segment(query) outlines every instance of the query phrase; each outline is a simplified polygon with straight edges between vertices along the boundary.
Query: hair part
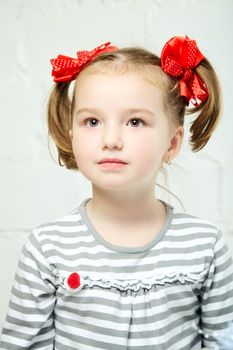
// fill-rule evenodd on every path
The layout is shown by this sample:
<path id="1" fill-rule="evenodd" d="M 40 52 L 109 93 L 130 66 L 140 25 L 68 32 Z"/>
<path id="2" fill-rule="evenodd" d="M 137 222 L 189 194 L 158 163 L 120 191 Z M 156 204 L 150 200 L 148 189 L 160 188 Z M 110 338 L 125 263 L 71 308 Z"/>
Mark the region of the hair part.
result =
<path id="1" fill-rule="evenodd" d="M 202 149 L 207 143 L 216 127 L 220 117 L 221 107 L 221 95 L 219 83 L 214 69 L 207 59 L 203 59 L 196 69 L 197 72 L 205 83 L 209 92 L 209 97 L 205 102 L 201 102 L 198 107 L 190 108 L 186 108 L 186 99 L 180 95 L 179 84 L 179 79 L 171 77 L 162 70 L 160 58 L 145 49 L 134 47 L 130 48 L 125 48 L 112 52 L 104 53 L 98 56 L 83 69 L 76 79 L 74 88 L 72 98 L 69 97 L 69 92 L 70 82 L 60 83 L 55 84 L 50 95 L 48 103 L 48 132 L 54 141 L 58 151 L 58 159 L 61 166 L 65 165 L 69 169 L 78 169 L 73 153 L 72 144 L 69 133 L 72 128 L 72 117 L 75 105 L 75 93 L 78 88 L 78 77 L 84 74 L 98 73 L 96 72 L 123 74 L 129 72 L 136 72 L 149 81 L 162 89 L 164 106 L 168 116 L 175 126 L 184 125 L 184 114 L 193 114 L 197 115 L 196 119 L 192 122 L 190 129 L 191 136 L 190 141 L 191 149 L 196 152 Z"/>

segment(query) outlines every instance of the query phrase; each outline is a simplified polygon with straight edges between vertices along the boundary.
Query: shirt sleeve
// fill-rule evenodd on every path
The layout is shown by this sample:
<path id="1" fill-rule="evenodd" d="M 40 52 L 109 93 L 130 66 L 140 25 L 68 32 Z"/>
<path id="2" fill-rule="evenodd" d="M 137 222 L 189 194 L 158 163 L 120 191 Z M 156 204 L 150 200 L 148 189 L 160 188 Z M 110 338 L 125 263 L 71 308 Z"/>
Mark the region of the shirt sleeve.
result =
<path id="1" fill-rule="evenodd" d="M 41 349 L 52 350 L 54 337 L 53 311 L 55 302 L 55 279 L 53 276 L 52 271 L 44 255 L 40 244 L 35 233 L 36 232 L 32 232 L 22 250 L 20 256 L 10 299 L 8 311 L 5 322 L 0 343 L 0 349 L 20 350 L 31 349 Z"/>
<path id="2" fill-rule="evenodd" d="M 209 349 L 227 350 L 233 349 L 233 336 L 232 332 L 233 318 L 233 264 L 228 247 L 222 236 L 222 232 L 218 231 L 213 251 L 213 258 L 211 262 L 208 275 L 203 286 L 203 293 L 201 299 L 201 325 L 203 336 L 203 345 Z"/>

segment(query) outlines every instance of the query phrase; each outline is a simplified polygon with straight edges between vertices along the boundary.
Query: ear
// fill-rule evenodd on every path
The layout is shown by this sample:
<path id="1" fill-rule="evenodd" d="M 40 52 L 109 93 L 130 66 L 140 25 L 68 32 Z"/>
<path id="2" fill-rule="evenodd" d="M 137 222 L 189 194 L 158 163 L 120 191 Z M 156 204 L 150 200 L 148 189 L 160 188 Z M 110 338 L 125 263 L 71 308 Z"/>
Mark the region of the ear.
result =
<path id="1" fill-rule="evenodd" d="M 170 161 L 176 157 L 179 152 L 181 148 L 184 135 L 184 130 L 183 126 L 178 126 L 172 133 L 172 135 L 170 141 L 169 148 L 166 153 L 164 157 L 165 162 L 166 161 Z"/>

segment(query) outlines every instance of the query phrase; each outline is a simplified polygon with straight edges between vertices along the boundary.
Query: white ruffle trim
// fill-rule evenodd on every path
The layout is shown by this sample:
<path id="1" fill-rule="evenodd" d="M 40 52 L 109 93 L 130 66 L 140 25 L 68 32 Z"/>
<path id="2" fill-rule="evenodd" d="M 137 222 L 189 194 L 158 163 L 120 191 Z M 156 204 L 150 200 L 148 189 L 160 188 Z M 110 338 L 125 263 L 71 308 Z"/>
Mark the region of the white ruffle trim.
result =
<path id="1" fill-rule="evenodd" d="M 205 279 L 206 275 L 206 271 L 198 274 L 189 273 L 185 274 L 173 274 L 161 275 L 141 280 L 137 279 L 127 280 L 115 280 L 117 279 L 110 280 L 106 280 L 102 278 L 98 280 L 99 279 L 92 279 L 89 277 L 84 277 L 85 283 L 88 287 L 98 286 L 104 288 L 116 288 L 121 291 L 125 291 L 130 290 L 137 291 L 141 288 L 150 290 L 154 286 L 163 286 L 166 284 L 171 284 L 178 283 L 182 284 L 191 283 L 202 283 Z"/>
<path id="2" fill-rule="evenodd" d="M 77 291 L 82 288 L 87 287 L 92 288 L 96 286 L 99 287 L 108 289 L 115 288 L 123 292 L 129 290 L 135 291 L 136 292 L 140 289 L 150 289 L 157 286 L 164 286 L 167 284 L 199 284 L 203 282 L 206 278 L 208 271 L 207 269 L 203 271 L 196 273 L 172 273 L 164 275 L 157 275 L 149 278 L 139 279 L 131 279 L 125 280 L 97 278 L 90 276 L 82 274 L 77 271 L 73 271 L 79 273 L 81 279 L 81 284 L 80 288 L 77 288 L 71 291 L 73 292 Z M 61 286 L 65 289 L 70 291 L 70 288 L 68 287 L 67 280 L 68 276 L 61 276 L 56 269 L 55 278 L 57 287 Z"/>

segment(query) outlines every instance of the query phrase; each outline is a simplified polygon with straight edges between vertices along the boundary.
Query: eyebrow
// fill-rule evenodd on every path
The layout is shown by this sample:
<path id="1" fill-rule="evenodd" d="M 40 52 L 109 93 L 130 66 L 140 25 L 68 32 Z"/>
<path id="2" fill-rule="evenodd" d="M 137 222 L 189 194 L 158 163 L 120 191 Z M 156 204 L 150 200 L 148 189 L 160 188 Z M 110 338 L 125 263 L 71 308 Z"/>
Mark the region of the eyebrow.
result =
<path id="1" fill-rule="evenodd" d="M 134 113 L 144 113 L 149 114 L 153 116 L 156 115 L 153 112 L 148 109 L 144 108 L 129 108 L 125 110 L 126 112 L 131 114 Z M 75 114 L 76 115 L 86 112 L 87 113 L 98 113 L 102 111 L 95 108 L 82 108 L 78 110 L 77 111 Z"/>

